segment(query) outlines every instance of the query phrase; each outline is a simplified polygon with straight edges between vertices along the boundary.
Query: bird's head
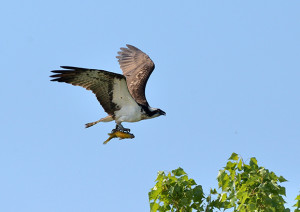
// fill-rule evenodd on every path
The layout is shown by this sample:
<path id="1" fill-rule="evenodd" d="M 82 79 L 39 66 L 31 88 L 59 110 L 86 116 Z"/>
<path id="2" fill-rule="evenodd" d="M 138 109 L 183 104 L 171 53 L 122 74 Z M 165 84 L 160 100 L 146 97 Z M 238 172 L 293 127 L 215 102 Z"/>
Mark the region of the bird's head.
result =
<path id="1" fill-rule="evenodd" d="M 150 108 L 150 112 L 151 111 L 153 115 L 152 116 L 153 118 L 156 117 L 163 115 L 167 115 L 166 114 L 163 110 L 156 108 Z"/>
<path id="2" fill-rule="evenodd" d="M 157 111 L 159 114 L 160 115 L 164 115 L 165 117 L 166 114 L 167 113 L 160 109 L 157 109 Z"/>

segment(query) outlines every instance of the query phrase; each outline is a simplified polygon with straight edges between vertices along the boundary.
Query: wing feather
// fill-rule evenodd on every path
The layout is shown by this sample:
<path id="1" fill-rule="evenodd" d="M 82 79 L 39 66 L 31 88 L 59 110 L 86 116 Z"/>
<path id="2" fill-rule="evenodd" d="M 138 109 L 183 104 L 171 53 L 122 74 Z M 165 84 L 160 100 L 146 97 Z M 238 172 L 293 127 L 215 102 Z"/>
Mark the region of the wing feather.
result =
<path id="1" fill-rule="evenodd" d="M 137 103 L 147 106 L 149 106 L 145 96 L 145 90 L 147 82 L 149 78 L 155 67 L 153 62 L 148 55 L 143 52 L 139 49 L 131 45 L 126 44 L 127 48 L 121 48 L 120 47 L 121 51 L 117 53 L 120 54 L 115 58 L 117 58 L 124 75 L 126 78 L 128 90 Z"/>
<path id="2" fill-rule="evenodd" d="M 57 70 L 51 71 L 56 74 L 49 76 L 55 78 L 50 81 L 55 81 L 68 83 L 76 86 L 80 86 L 92 91 L 96 96 L 98 100 L 104 109 L 109 115 L 113 115 L 116 110 L 120 109 L 121 105 L 117 105 L 113 100 L 113 88 L 115 83 L 119 83 L 122 88 L 123 91 L 126 91 L 122 94 L 129 96 L 127 97 L 132 99 L 126 86 L 121 86 L 126 84 L 126 80 L 124 76 L 119 74 L 114 73 L 102 70 L 81 68 L 68 66 L 62 66 L 60 67 L 69 70 Z M 127 102 L 122 102 L 125 104 Z"/>

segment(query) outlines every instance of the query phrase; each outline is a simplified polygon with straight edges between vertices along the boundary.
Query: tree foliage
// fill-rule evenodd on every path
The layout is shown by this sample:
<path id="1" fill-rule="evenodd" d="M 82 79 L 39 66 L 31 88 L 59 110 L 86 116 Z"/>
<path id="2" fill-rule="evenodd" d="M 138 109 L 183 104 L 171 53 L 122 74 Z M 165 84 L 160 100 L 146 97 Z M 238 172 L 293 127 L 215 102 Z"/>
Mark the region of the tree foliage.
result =
<path id="1" fill-rule="evenodd" d="M 235 211 L 248 212 L 252 211 L 263 212 L 278 212 L 292 211 L 284 206 L 285 202 L 284 197 L 286 194 L 285 187 L 279 185 L 287 180 L 283 176 L 278 176 L 273 172 L 258 165 L 257 161 L 254 157 L 250 159 L 247 165 L 238 154 L 234 153 L 230 157 L 225 167 L 219 171 L 217 178 L 218 184 L 218 189 L 210 189 L 209 195 L 205 195 L 201 185 L 197 185 L 194 179 L 189 178 L 182 168 L 178 168 L 166 174 L 165 172 L 158 172 L 156 183 L 149 193 L 150 208 L 151 212 L 158 212 L 176 211 L 180 212 L 203 211 L 212 212 L 218 210 L 225 210 L 229 209 Z M 294 212 L 300 212 L 300 195 L 297 195 L 296 202 Z"/>
<path id="2" fill-rule="evenodd" d="M 192 209 L 199 211 L 204 211 L 201 205 L 204 197 L 202 186 L 196 184 L 196 183 L 193 179 L 189 179 L 187 175 L 182 168 L 178 168 L 167 174 L 167 175 L 163 172 L 159 172 L 156 180 L 156 184 L 149 193 L 149 196 L 151 211 L 192 211 Z"/>
<path id="3" fill-rule="evenodd" d="M 295 211 L 293 212 L 300 212 L 300 195 L 298 195 L 295 200 L 297 201 L 295 205 L 293 206 L 296 207 Z"/>

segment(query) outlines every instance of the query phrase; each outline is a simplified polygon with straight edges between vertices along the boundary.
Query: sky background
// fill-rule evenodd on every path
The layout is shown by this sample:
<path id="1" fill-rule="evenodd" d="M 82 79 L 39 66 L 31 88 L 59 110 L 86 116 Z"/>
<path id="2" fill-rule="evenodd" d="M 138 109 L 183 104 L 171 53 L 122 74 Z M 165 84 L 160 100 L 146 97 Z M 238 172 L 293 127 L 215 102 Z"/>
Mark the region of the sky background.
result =
<path id="1" fill-rule="evenodd" d="M 207 191 L 212 187 L 217 187 L 217 173 L 225 164 L 232 152 L 238 153 L 246 160 L 255 156 L 259 164 L 286 178 L 287 200 L 289 206 L 295 203 L 294 199 L 300 190 L 300 142 L 300 102 L 299 98 L 300 84 L 300 0 L 285 1 L 274 0 L 258 1 L 101 1 L 84 0 L 21 1 L 2 1 L 0 11 L 1 32 L 0 39 L 0 62 L 1 66 L 0 101 L 1 128 L 0 141 L 0 211 L 11 212 L 53 212 L 110 211 L 115 212 L 149 211 L 148 193 L 153 186 L 158 171 L 170 171 L 180 166 Z M 82 88 L 62 83 L 50 82 L 50 71 L 66 65 L 101 69 L 121 73 L 116 57 L 118 50 L 128 44 L 135 45 L 150 56 L 157 66 L 147 85 L 146 95 L 150 105 L 166 111 L 167 116 L 136 123 L 124 123 L 124 127 L 129 127 L 136 138 L 132 140 L 113 140 L 106 145 L 101 144 L 114 127 L 115 123 L 101 123 L 89 129 L 84 128 L 85 123 L 95 121 L 106 115 L 94 95 Z"/>

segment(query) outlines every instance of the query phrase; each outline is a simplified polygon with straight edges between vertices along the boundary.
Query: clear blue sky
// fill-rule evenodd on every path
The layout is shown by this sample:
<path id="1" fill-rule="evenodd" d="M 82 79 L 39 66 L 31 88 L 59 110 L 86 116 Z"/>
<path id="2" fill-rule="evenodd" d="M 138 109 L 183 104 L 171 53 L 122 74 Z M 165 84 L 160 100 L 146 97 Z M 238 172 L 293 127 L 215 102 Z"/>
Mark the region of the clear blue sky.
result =
<path id="1" fill-rule="evenodd" d="M 10 212 L 121 211 L 149 211 L 148 194 L 159 170 L 169 171 L 180 166 L 207 191 L 212 187 L 217 187 L 217 171 L 224 166 L 232 151 L 241 154 L 245 160 L 256 156 L 259 164 L 288 179 L 283 185 L 287 188 L 287 200 L 290 206 L 300 189 L 299 153 L 300 141 L 300 1 L 185 1 L 81 1 L 75 0 L 57 1 L 15 1 L 3 1 L 0 10 L 1 29 L 0 50 L 1 65 L 0 114 L 1 118 L 0 151 L 0 211 Z M 92 93 L 82 88 L 49 81 L 50 71 L 65 65 L 104 69 L 121 74 L 116 57 L 118 49 L 128 43 L 134 45 L 149 54 L 157 66 L 148 84 L 146 94 L 151 106 L 160 108 L 167 112 L 167 116 L 136 123 L 126 124 L 137 137 L 132 140 L 113 140 L 106 145 L 101 145 L 113 127 L 114 123 L 101 123 L 89 129 L 84 129 L 84 124 L 98 119 L 106 115 Z"/>

